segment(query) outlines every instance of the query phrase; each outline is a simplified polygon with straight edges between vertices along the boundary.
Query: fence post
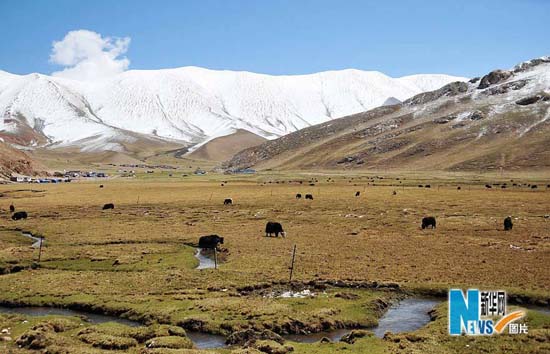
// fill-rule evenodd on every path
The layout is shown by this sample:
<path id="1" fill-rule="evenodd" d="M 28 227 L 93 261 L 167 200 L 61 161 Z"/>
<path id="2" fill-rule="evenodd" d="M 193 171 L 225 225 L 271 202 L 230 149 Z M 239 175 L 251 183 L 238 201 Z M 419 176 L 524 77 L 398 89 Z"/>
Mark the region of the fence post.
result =
<path id="1" fill-rule="evenodd" d="M 291 264 L 290 269 L 289 284 L 292 280 L 293 273 L 295 260 L 296 249 L 296 245 L 294 245 L 293 250 Z"/>
<path id="2" fill-rule="evenodd" d="M 39 252 L 38 263 L 40 263 L 41 259 L 42 246 L 44 237 L 43 236 L 39 236 L 40 238 L 39 248 Z"/>

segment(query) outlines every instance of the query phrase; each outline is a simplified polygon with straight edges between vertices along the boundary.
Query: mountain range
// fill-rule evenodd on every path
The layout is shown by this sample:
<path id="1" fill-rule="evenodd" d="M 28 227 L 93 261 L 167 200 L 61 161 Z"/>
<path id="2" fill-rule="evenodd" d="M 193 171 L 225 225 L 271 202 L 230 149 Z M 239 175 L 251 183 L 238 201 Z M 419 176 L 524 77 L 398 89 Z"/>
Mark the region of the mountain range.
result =
<path id="1" fill-rule="evenodd" d="M 94 81 L 77 81 L 39 74 L 15 75 L 0 70 L 0 136 L 5 142 L 22 149 L 65 149 L 82 152 L 113 151 L 132 153 L 145 149 L 153 151 L 178 147 L 188 148 L 193 151 L 212 139 L 245 131 L 263 138 L 274 139 L 295 131 L 344 116 L 368 110 L 378 106 L 400 102 L 420 93 L 436 89 L 450 82 L 467 79 L 445 75 L 417 75 L 393 78 L 376 71 L 343 70 L 291 76 L 274 76 L 244 72 L 211 70 L 195 67 L 161 70 L 130 70 L 111 78 Z"/>
<path id="2" fill-rule="evenodd" d="M 436 90 L 419 94 L 397 104 L 384 106 L 303 129 L 245 150 L 237 154 L 225 166 L 229 168 L 253 167 L 260 169 L 375 169 L 472 171 L 546 170 L 550 169 L 550 56 L 524 62 L 508 70 L 495 70 L 480 78 L 450 83 Z"/>

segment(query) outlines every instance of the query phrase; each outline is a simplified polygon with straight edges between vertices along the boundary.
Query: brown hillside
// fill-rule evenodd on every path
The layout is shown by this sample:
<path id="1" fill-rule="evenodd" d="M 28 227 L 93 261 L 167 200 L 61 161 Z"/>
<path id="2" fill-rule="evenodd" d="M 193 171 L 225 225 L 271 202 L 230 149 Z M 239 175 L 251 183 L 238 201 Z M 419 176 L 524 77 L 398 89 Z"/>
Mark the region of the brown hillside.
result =
<path id="1" fill-rule="evenodd" d="M 259 145 L 266 141 L 266 139 L 243 129 L 239 129 L 234 133 L 229 135 L 216 138 L 210 141 L 188 155 L 189 157 L 203 160 L 224 161 L 229 159 L 242 150 Z"/>
<path id="2" fill-rule="evenodd" d="M 513 170 L 522 169 L 550 170 L 550 59 L 531 61 L 529 65 L 521 65 L 510 71 L 495 71 L 482 78 L 472 80 L 468 83 L 458 82 L 447 85 L 438 90 L 421 94 L 397 105 L 380 107 L 366 112 L 335 120 L 301 130 L 283 137 L 240 152 L 225 164 L 228 168 L 253 167 L 260 169 L 390 169 L 431 170 Z"/>
<path id="3" fill-rule="evenodd" d="M 32 176 L 46 173 L 44 167 L 34 161 L 24 152 L 16 149 L 3 142 L 0 142 L 0 179 L 8 180 L 13 173 Z"/>

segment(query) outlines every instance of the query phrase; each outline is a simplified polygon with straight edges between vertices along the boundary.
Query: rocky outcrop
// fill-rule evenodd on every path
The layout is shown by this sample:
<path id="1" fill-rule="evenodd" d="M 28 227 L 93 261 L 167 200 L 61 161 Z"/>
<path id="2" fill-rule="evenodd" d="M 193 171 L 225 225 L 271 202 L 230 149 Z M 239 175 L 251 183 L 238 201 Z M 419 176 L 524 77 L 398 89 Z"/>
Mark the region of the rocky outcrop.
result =
<path id="1" fill-rule="evenodd" d="M 490 87 L 490 86 L 504 81 L 511 77 L 513 74 L 512 72 L 505 70 L 495 70 L 486 75 L 482 77 L 479 84 L 478 89 L 484 89 Z"/>
<path id="2" fill-rule="evenodd" d="M 541 64 L 548 63 L 550 63 L 550 56 L 545 56 L 543 57 L 542 57 L 523 62 L 515 66 L 513 70 L 515 73 L 520 72 L 522 72 L 530 69 Z"/>
<path id="3" fill-rule="evenodd" d="M 523 98 L 515 102 L 516 104 L 521 105 L 530 105 L 538 102 L 542 100 L 543 101 L 550 101 L 550 95 L 546 93 L 541 93 L 539 94 Z"/>
<path id="4" fill-rule="evenodd" d="M 492 87 L 491 87 L 481 92 L 484 95 L 490 96 L 495 95 L 502 95 L 507 93 L 511 91 L 515 91 L 521 89 L 527 84 L 527 80 L 517 80 L 508 82 Z"/>
<path id="5" fill-rule="evenodd" d="M 485 118 L 485 114 L 481 111 L 477 110 L 468 115 L 468 118 L 473 121 L 475 121 L 480 120 Z"/>
<path id="6" fill-rule="evenodd" d="M 442 97 L 450 97 L 455 96 L 468 91 L 468 84 L 464 82 L 454 82 L 449 84 L 448 84 L 437 90 L 423 93 L 417 95 L 403 102 L 408 105 L 419 105 L 434 101 Z"/>

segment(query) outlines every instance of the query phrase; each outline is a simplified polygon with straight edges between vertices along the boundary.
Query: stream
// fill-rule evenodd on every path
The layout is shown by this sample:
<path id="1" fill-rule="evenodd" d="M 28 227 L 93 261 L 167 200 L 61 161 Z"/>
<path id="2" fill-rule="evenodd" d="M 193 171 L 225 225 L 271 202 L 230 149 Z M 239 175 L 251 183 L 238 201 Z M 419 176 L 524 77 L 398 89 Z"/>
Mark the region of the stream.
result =
<path id="1" fill-rule="evenodd" d="M 197 247 L 196 251 L 195 256 L 199 261 L 199 265 L 194 269 L 211 269 L 215 268 L 215 262 L 213 259 L 206 256 L 202 254 L 202 249 Z"/>
<path id="2" fill-rule="evenodd" d="M 27 237 L 33 240 L 35 242 L 30 246 L 34 248 L 39 248 L 40 246 L 40 240 L 42 240 L 38 237 L 33 236 L 31 233 L 27 232 L 22 232 L 21 234 L 25 237 Z M 45 241 L 42 241 L 44 246 L 45 242 Z"/>
<path id="3" fill-rule="evenodd" d="M 397 333 L 413 331 L 422 327 L 430 322 L 430 317 L 427 313 L 443 300 L 438 300 L 423 298 L 407 298 L 391 306 L 388 310 L 379 320 L 379 325 L 371 329 L 377 337 L 382 338 L 387 331 Z M 319 341 L 324 337 L 328 338 L 333 342 L 338 341 L 345 335 L 350 333 L 352 329 L 339 329 L 332 331 L 315 333 L 304 335 L 289 335 L 283 336 L 286 340 L 303 343 L 311 343 Z"/>
<path id="4" fill-rule="evenodd" d="M 29 306 L 21 307 L 12 307 L 0 306 L 0 313 L 15 314 L 19 314 L 27 316 L 63 316 L 78 317 L 83 319 L 90 324 L 100 324 L 110 322 L 116 323 L 132 327 L 139 327 L 144 325 L 136 321 L 129 320 L 114 316 L 104 315 L 75 310 L 61 308 L 47 307 L 33 307 Z M 215 335 L 197 332 L 186 331 L 188 338 L 192 340 L 196 347 L 200 349 L 216 348 L 225 347 L 225 337 L 219 335 Z"/>
<path id="5" fill-rule="evenodd" d="M 431 321 L 428 312 L 443 300 L 424 298 L 407 298 L 391 306 L 385 314 L 380 318 L 378 326 L 371 329 L 377 337 L 382 338 L 387 331 L 397 333 L 413 331 L 421 328 Z M 53 315 L 62 316 L 80 317 L 92 324 L 98 324 L 112 322 L 133 327 L 143 326 L 138 322 L 124 319 L 114 316 L 104 315 L 68 309 L 45 307 L 12 307 L 0 306 L 0 313 L 19 314 L 30 316 L 49 316 Z M 303 335 L 287 335 L 283 336 L 285 340 L 303 343 L 314 343 L 325 337 L 334 342 L 338 341 L 345 335 L 351 332 L 351 329 L 339 329 L 332 331 L 315 333 Z M 223 336 L 191 331 L 187 331 L 187 335 L 198 349 L 206 349 L 227 347 Z M 525 308 L 531 309 L 550 316 L 550 308 L 535 306 L 525 306 Z"/>
<path id="6" fill-rule="evenodd" d="M 395 333 L 408 332 L 416 330 L 424 326 L 430 322 L 430 317 L 428 312 L 441 302 L 440 300 L 421 298 L 407 298 L 392 306 L 380 319 L 378 326 L 374 328 L 375 336 L 382 338 L 387 331 Z"/>
<path id="7" fill-rule="evenodd" d="M 220 348 L 227 347 L 226 343 L 226 339 L 224 336 L 205 333 L 200 332 L 186 331 L 188 337 L 194 344 L 198 349 L 207 349 Z"/>

